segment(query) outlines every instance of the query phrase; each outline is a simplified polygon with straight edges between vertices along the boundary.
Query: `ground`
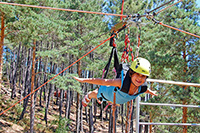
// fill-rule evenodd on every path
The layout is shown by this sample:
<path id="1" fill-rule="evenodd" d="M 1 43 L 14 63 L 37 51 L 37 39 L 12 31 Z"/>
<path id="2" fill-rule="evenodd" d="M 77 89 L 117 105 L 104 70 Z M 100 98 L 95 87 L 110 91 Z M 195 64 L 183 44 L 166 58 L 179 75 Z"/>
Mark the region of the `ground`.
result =
<path id="1" fill-rule="evenodd" d="M 21 113 L 21 106 L 18 104 L 10 110 L 0 116 L 0 132 L 3 133 L 21 133 L 28 132 L 29 130 L 29 116 L 29 109 L 27 109 L 27 111 L 23 119 L 19 121 L 18 119 Z M 40 133 L 41 132 L 49 133 L 51 132 L 55 132 L 58 127 L 59 113 L 59 108 L 56 104 L 51 104 L 50 108 L 49 106 L 48 123 L 46 127 L 46 125 L 44 119 L 43 121 L 44 115 L 44 108 L 42 108 L 38 105 L 36 105 L 35 112 L 36 110 L 35 120 L 35 124 L 34 128 L 36 132 Z M 10 107 L 15 103 L 16 103 L 19 98 L 19 93 L 15 99 L 11 99 L 11 92 L 12 91 L 7 88 L 3 87 L 0 91 L 0 112 L 4 111 Z M 107 121 L 100 121 L 100 119 L 96 119 L 98 120 L 94 123 L 94 132 L 99 133 L 106 133 L 108 132 L 108 128 L 109 122 Z M 70 123 L 68 127 L 69 132 L 75 132 L 76 130 L 76 115 L 75 110 L 76 112 L 76 108 L 75 104 L 71 107 L 70 120 L 71 118 Z M 86 119 L 84 114 L 83 117 L 83 132 L 89 132 L 89 128 L 88 124 L 85 119 Z M 121 127 L 118 123 L 117 126 L 117 132 L 121 133 Z M 99 114 L 97 111 L 97 116 L 99 116 Z M 83 108 L 83 112 L 84 110 L 86 108 Z M 40 102 L 35 102 L 38 103 Z M 64 118 L 64 113 L 63 116 Z"/>

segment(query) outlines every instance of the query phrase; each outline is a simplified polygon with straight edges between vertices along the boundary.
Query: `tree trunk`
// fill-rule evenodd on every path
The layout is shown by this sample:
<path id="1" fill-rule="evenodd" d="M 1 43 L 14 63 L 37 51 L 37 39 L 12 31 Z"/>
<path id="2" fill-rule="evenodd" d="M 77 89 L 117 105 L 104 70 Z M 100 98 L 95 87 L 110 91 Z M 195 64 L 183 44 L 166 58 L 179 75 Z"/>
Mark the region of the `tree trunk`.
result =
<path id="1" fill-rule="evenodd" d="M 70 119 L 70 115 L 71 103 L 71 99 L 70 101 L 71 97 L 70 99 L 71 94 L 71 90 L 69 89 L 65 92 L 67 92 L 66 102 L 65 109 L 65 117 L 66 119 Z"/>
<path id="2" fill-rule="evenodd" d="M 97 113 L 97 102 L 95 100 L 93 104 L 94 106 L 93 110 L 94 109 L 93 113 L 94 111 L 94 124 L 96 122 L 97 116 L 96 117 Z"/>
<path id="3" fill-rule="evenodd" d="M 27 69 L 25 81 L 24 98 L 27 94 L 27 88 L 28 90 L 28 95 L 31 91 L 31 89 L 30 84 L 31 86 L 30 81 L 30 77 L 31 63 L 31 49 L 29 49 L 29 52 L 27 64 Z M 19 119 L 21 120 L 21 118 L 22 120 L 25 113 L 27 107 L 28 101 L 28 100 L 30 96 L 28 96 L 24 101 L 23 106 L 23 110 L 21 114 Z"/>
<path id="4" fill-rule="evenodd" d="M 80 95 L 81 94 L 77 93 L 77 101 L 76 114 L 76 132 L 79 133 L 80 131 L 80 101 L 79 103 L 80 99 Z"/>
<path id="5" fill-rule="evenodd" d="M 22 63 L 20 65 L 18 77 L 19 89 L 20 96 L 20 100 L 21 100 L 22 96 L 22 83 L 23 69 L 23 48 L 21 45 L 21 49 L 22 49 L 20 58 Z M 21 103 L 22 102 L 20 102 L 20 103 Z"/>
<path id="6" fill-rule="evenodd" d="M 44 89 L 40 91 L 43 91 L 43 99 L 45 102 L 47 97 L 46 94 L 47 84 L 42 87 Z M 45 63 L 44 72 L 46 73 L 48 68 L 48 58 Z M 48 80 L 47 77 L 47 76 L 48 75 L 44 74 L 44 83 Z"/>
<path id="7" fill-rule="evenodd" d="M 0 47 L 0 88 L 1 90 L 2 82 L 2 77 L 3 63 L 3 52 L 4 40 L 5 34 L 4 36 L 5 29 L 4 18 L 4 14 L 5 13 L 1 12 L 1 32 Z"/>
<path id="8" fill-rule="evenodd" d="M 34 131 L 33 126 L 34 128 L 34 123 L 35 109 L 34 97 L 34 93 L 32 94 L 31 95 L 31 100 L 30 115 L 30 133 L 33 133 Z M 33 55 L 32 62 L 32 68 L 31 83 L 31 92 L 35 91 L 34 90 L 34 84 L 35 80 L 34 82 L 35 78 L 35 59 L 36 45 L 36 41 L 34 40 L 33 44 L 34 44 L 33 48 L 33 52 L 32 57 Z"/>
<path id="9" fill-rule="evenodd" d="M 60 89 L 60 95 L 59 99 L 60 97 L 59 104 L 59 114 L 61 118 L 62 116 L 62 111 L 63 97 L 63 89 Z"/>
<path id="10" fill-rule="evenodd" d="M 41 76 L 39 75 L 37 75 L 37 83 L 36 87 L 37 89 L 40 85 L 41 87 Z M 42 70 L 42 61 L 40 60 L 38 61 L 39 65 L 39 69 L 38 72 L 41 72 Z M 38 89 L 35 94 L 37 97 L 38 90 L 40 93 L 42 88 L 40 88 L 40 92 Z M 42 100 L 41 99 L 41 94 L 40 95 L 39 100 Z M 40 101 L 39 101 L 39 105 L 41 105 L 41 101 Z M 37 105 L 37 102 L 36 103 Z"/>
<path id="11" fill-rule="evenodd" d="M 94 131 L 94 129 L 93 122 L 94 124 L 93 119 L 92 106 L 90 106 L 89 109 L 89 129 L 90 133 L 93 133 Z"/>
<path id="12" fill-rule="evenodd" d="M 88 112 L 88 107 L 86 105 L 85 109 L 85 112 L 86 122 L 89 123 Z M 84 89 L 83 90 L 84 94 L 83 92 L 84 96 L 88 93 L 87 92 L 88 88 L 87 90 L 88 86 L 88 84 L 84 84 Z M 90 76 L 87 77 L 87 70 L 85 75 L 84 73 L 84 78 L 90 78 L 88 77 Z M 88 74 L 89 76 L 90 74 L 91 73 Z"/>
<path id="13" fill-rule="evenodd" d="M 77 93 L 77 104 L 76 108 L 77 106 L 76 111 L 76 131 L 77 133 L 80 132 L 80 112 L 81 114 L 80 109 L 80 95 L 81 94 Z M 82 77 L 81 72 L 81 63 L 79 60 L 77 67 L 79 77 Z"/>
<path id="14" fill-rule="evenodd" d="M 55 85 L 54 84 L 50 84 L 49 90 L 48 97 L 46 104 L 45 113 L 44 119 L 46 123 L 46 127 L 47 126 L 47 122 L 48 108 L 50 103 L 50 99 L 51 99 L 53 93 L 52 93 L 54 89 Z M 52 67 L 51 73 L 55 74 L 56 71 L 55 66 L 55 64 L 54 66 L 52 62 L 50 63 Z"/>
<path id="15" fill-rule="evenodd" d="M 20 101 L 22 98 L 22 96 L 26 95 L 24 94 L 25 92 L 25 87 L 26 79 L 27 69 L 26 65 L 27 61 L 27 52 L 28 52 L 26 48 L 27 47 L 23 47 L 23 55 L 22 55 L 24 59 L 23 58 L 22 65 L 23 63 L 22 68 L 22 72 L 23 70 L 22 75 L 22 87 L 20 97 Z M 20 104 L 21 106 L 21 101 Z"/>
<path id="16" fill-rule="evenodd" d="M 122 133 L 124 132 L 124 120 L 123 116 L 124 112 L 124 104 L 122 104 L 121 107 L 121 113 L 120 111 L 121 116 L 122 124 L 121 122 Z"/>
<path id="17" fill-rule="evenodd" d="M 48 113 L 49 101 L 50 97 L 49 99 L 51 91 L 51 84 L 49 88 L 48 86 L 49 89 L 47 89 L 46 93 L 48 93 L 48 96 L 45 97 L 45 112 L 44 119 L 47 126 L 47 117 Z M 48 85 L 49 85 L 49 84 L 48 83 Z"/>
<path id="18" fill-rule="evenodd" d="M 13 55 L 14 57 L 13 58 L 12 73 L 13 77 L 11 82 L 12 86 L 12 92 L 11 97 L 12 99 L 16 97 L 16 86 L 17 78 L 18 74 L 17 76 L 18 67 L 20 56 L 19 57 L 21 49 L 21 45 L 20 43 L 18 50 L 16 50 L 18 51 L 14 50 Z M 16 54 L 17 51 L 17 56 Z"/>
<path id="19" fill-rule="evenodd" d="M 61 89 L 60 90 L 60 96 L 58 96 L 59 98 L 59 114 L 61 118 L 62 116 L 62 109 L 63 101 L 63 97 L 64 93 L 62 92 L 65 90 Z M 62 67 L 61 65 L 62 71 L 64 68 L 64 63 L 62 63 Z M 63 73 L 59 74 L 62 76 L 63 76 Z"/>
<path id="20" fill-rule="evenodd" d="M 83 131 L 83 114 L 82 116 L 83 107 L 81 103 L 81 98 L 80 100 L 80 105 L 79 103 L 80 107 L 80 127 L 82 133 Z"/>
<path id="21" fill-rule="evenodd" d="M 100 119 L 103 124 L 103 108 L 104 110 L 103 106 L 103 102 L 100 106 Z"/>
<path id="22" fill-rule="evenodd" d="M 34 79 L 35 77 L 34 82 L 34 87 L 37 88 L 38 88 L 37 84 L 38 86 L 38 82 L 37 77 L 39 77 L 37 74 L 37 72 L 41 72 L 38 70 L 41 68 L 38 68 L 39 63 L 39 59 L 35 58 L 35 74 Z M 36 107 L 36 101 L 37 103 L 36 99 L 37 101 L 36 97 L 37 99 L 37 95 L 38 89 L 34 94 L 34 103 Z M 36 44 L 36 51 L 40 51 L 39 50 L 40 43 L 38 41 Z"/>
<path id="23" fill-rule="evenodd" d="M 15 75 L 16 69 L 16 60 L 15 62 L 16 58 L 16 51 L 15 53 L 16 49 L 14 49 L 13 52 L 13 56 L 11 58 L 11 71 L 10 76 L 11 74 L 10 79 L 10 87 L 12 91 L 11 93 L 11 97 L 13 100 L 16 94 L 16 80 L 14 79 L 16 79 Z"/>
<path id="24" fill-rule="evenodd" d="M 65 117 L 66 119 L 70 119 L 70 112 L 71 108 L 72 104 L 71 106 L 72 103 L 71 98 L 74 98 L 72 97 L 72 93 L 71 89 L 67 89 L 69 90 L 66 90 L 66 98 L 65 113 Z M 70 55 L 68 56 L 69 60 L 69 65 L 71 65 L 72 64 L 71 59 L 73 59 L 73 55 Z M 73 73 L 73 66 L 69 68 L 69 73 Z"/>
<path id="25" fill-rule="evenodd" d="M 5 55 L 7 60 L 6 61 L 6 73 L 7 73 L 6 77 L 7 83 L 9 81 L 9 77 L 10 65 L 8 60 L 9 56 L 8 54 Z M 8 48 L 6 48 L 5 51 L 6 54 L 8 50 Z M 6 52 L 6 50 L 7 50 L 7 51 Z"/>
<path id="26" fill-rule="evenodd" d="M 108 109 L 110 110 L 109 113 L 109 133 L 112 133 L 113 129 L 113 121 L 112 112 L 112 108 Z"/>

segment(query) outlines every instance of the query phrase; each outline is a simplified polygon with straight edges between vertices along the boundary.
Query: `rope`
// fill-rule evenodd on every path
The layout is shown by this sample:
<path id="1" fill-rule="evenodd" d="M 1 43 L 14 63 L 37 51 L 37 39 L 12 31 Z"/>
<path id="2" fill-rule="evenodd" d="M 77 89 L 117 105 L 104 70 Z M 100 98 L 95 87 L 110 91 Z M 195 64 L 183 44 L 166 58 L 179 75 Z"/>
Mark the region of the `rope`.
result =
<path id="1" fill-rule="evenodd" d="M 161 12 L 177 4 L 183 1 L 181 0 L 177 2 L 161 10 L 155 13 L 155 15 L 156 15 Z"/>
<path id="2" fill-rule="evenodd" d="M 113 102 L 112 106 L 114 107 L 112 107 L 113 113 L 112 111 L 113 115 L 112 113 L 113 119 L 113 133 L 117 132 L 116 131 L 116 125 L 115 118 L 116 104 L 116 92 L 114 92 Z M 122 6 L 121 11 L 121 15 L 123 15 L 123 10 L 124 0 L 122 0 Z M 116 47 L 116 45 L 113 38 L 113 48 L 114 47 Z M 122 20 L 122 16 L 120 16 L 120 20 Z M 109 107 L 109 104 L 108 105 Z M 114 45 L 115 44 L 115 46 Z"/>
<path id="3" fill-rule="evenodd" d="M 137 57 L 138 59 L 139 53 L 139 49 L 141 41 L 140 40 L 141 30 L 139 25 L 137 25 L 138 30 L 137 31 L 137 43 L 138 43 L 135 53 L 135 57 Z M 139 29 L 139 34 L 138 32 Z"/>
<path id="4" fill-rule="evenodd" d="M 150 13 L 166 5 L 172 2 L 173 1 L 175 0 L 171 0 L 171 1 L 165 3 L 154 9 L 146 13 Z"/>
<path id="5" fill-rule="evenodd" d="M 121 11 L 121 15 L 123 15 L 123 12 L 124 0 L 122 0 L 122 6 Z M 120 20 L 122 20 L 122 16 L 120 16 Z"/>
<path id="6" fill-rule="evenodd" d="M 195 37 L 200 38 L 200 36 L 198 35 L 196 35 L 192 33 L 182 30 L 179 29 L 168 25 L 164 24 L 161 22 L 157 23 L 168 28 L 174 29 L 175 30 L 185 33 L 189 35 L 191 35 Z"/>
<path id="7" fill-rule="evenodd" d="M 0 116 L 8 111 L 16 105 L 25 99 L 38 90 L 52 80 L 62 73 L 69 68 L 75 64 L 89 54 L 93 51 L 95 50 L 107 41 L 111 39 L 110 38 L 114 37 L 116 35 L 114 35 L 105 40 L 100 44 L 91 50 L 87 53 L 81 57 L 76 61 L 64 69 L 56 75 L 43 84 L 39 87 L 27 95 L 22 99 L 17 102 L 13 105 L 1 113 L 0 112 Z"/>
<path id="8" fill-rule="evenodd" d="M 97 12 L 89 11 L 77 10 L 71 9 L 57 8 L 50 7 L 40 6 L 30 5 L 22 4 L 14 3 L 0 2 L 0 4 L 9 5 L 17 6 L 28 7 L 36 8 L 45 9 L 57 10 L 61 11 L 76 12 L 82 13 L 97 14 L 103 15 L 114 16 L 127 17 L 127 15 L 116 14 L 108 13 Z"/>

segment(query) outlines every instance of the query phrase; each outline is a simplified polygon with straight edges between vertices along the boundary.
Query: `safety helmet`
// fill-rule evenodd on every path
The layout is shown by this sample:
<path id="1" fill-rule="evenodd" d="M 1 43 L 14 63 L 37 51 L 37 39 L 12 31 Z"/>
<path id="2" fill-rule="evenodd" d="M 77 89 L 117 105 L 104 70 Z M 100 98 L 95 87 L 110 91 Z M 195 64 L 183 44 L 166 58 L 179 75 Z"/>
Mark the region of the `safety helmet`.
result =
<path id="1" fill-rule="evenodd" d="M 149 61 L 143 58 L 139 57 L 135 59 L 132 63 L 130 67 L 130 69 L 131 69 L 136 72 L 143 75 L 148 76 L 150 75 L 151 69 L 151 65 Z"/>

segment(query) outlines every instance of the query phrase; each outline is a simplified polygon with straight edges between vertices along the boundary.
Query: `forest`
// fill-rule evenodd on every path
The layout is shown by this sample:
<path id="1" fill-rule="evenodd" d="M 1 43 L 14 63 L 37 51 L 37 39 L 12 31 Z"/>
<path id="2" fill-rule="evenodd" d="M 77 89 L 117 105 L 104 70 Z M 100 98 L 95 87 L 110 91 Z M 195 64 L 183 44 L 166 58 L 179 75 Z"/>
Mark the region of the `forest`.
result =
<path id="1" fill-rule="evenodd" d="M 0 132 L 54 132 L 58 133 L 73 132 L 114 132 L 113 126 L 112 107 L 110 106 L 105 110 L 107 103 L 99 104 L 94 100 L 86 107 L 82 106 L 81 102 L 87 92 L 99 88 L 99 86 L 91 84 L 78 82 L 72 77 L 93 78 L 101 78 L 104 69 L 109 59 L 112 48 L 109 42 L 114 25 L 127 20 L 127 18 L 113 15 L 108 14 L 121 14 L 123 9 L 123 15 L 146 15 L 151 10 L 155 9 L 153 19 L 147 17 L 143 17 L 135 24 L 130 24 L 127 28 L 120 31 L 114 38 L 119 59 L 121 64 L 130 64 L 132 56 L 131 51 L 136 58 L 136 55 L 148 59 L 151 63 L 151 72 L 150 79 L 157 79 L 181 82 L 200 84 L 200 6 L 197 5 L 197 0 L 182 0 L 176 4 L 177 0 L 64 0 L 2 0 L 0 3 L 0 20 L 1 24 L 0 45 Z M 142 102 L 155 103 L 182 104 L 185 105 L 200 105 L 200 91 L 199 87 L 189 86 L 181 86 L 170 84 L 148 82 L 148 87 L 158 92 L 158 96 L 153 97 L 148 94 L 141 94 Z M 147 122 L 172 123 L 196 123 L 200 124 L 200 108 L 195 108 L 164 106 L 140 106 L 140 122 Z M 135 108 L 136 104 L 134 99 L 132 106 L 131 102 L 118 106 L 115 113 L 116 132 L 136 132 L 135 121 L 136 112 Z M 195 133 L 200 132 L 200 126 L 149 125 L 140 125 L 140 132 L 151 133 L 178 133 L 182 132 Z M 124 51 L 125 36 L 127 33 L 129 37 L 131 50 L 128 55 L 129 60 L 122 61 L 121 58 Z M 113 59 L 106 78 L 110 79 L 115 78 L 114 65 Z M 32 5 L 40 7 L 51 7 L 56 9 L 45 8 L 46 9 L 15 5 L 4 4 L 7 3 L 15 3 L 23 5 Z M 164 26 L 159 22 L 177 28 L 178 30 Z M 174 5 L 162 11 L 161 10 L 174 3 Z M 73 11 L 62 10 L 60 9 L 72 9 Z M 187 31 L 187 33 L 180 32 L 179 30 Z M 75 11 L 89 11 L 89 13 Z M 164 5 L 161 8 L 157 9 L 160 5 Z M 98 12 L 99 14 L 91 13 Z"/>

